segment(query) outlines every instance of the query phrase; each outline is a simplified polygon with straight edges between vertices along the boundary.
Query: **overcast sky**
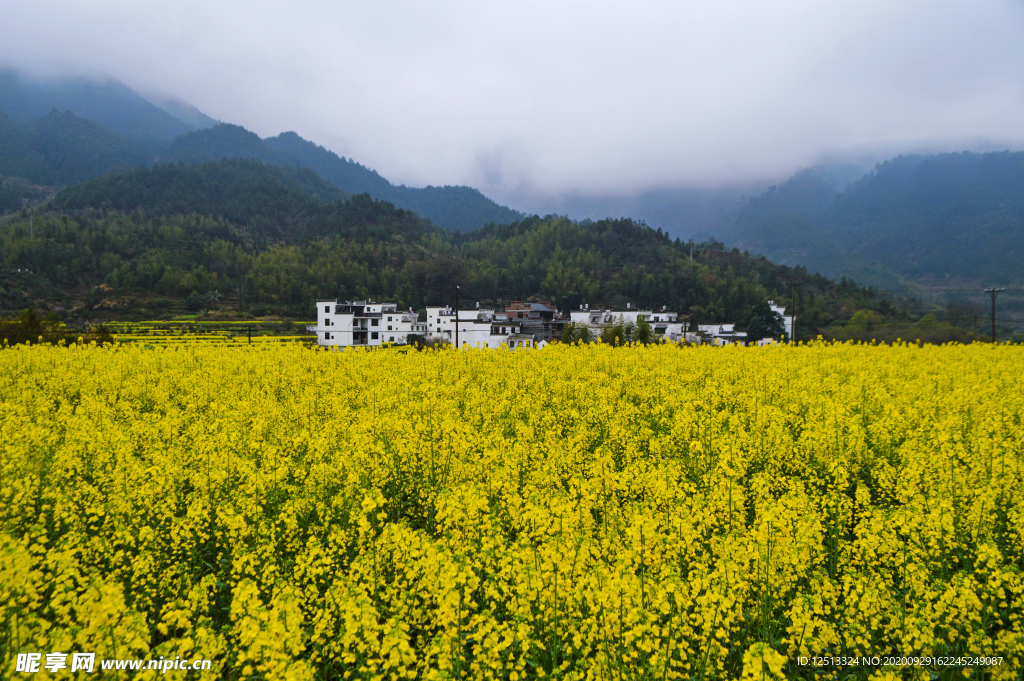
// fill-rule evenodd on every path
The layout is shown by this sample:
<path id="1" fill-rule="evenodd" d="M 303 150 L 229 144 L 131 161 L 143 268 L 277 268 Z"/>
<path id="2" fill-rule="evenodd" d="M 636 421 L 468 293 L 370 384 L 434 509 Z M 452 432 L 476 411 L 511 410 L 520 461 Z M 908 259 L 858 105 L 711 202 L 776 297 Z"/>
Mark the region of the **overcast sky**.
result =
<path id="1" fill-rule="evenodd" d="M 497 198 L 525 192 L 624 192 L 680 184 L 702 185 L 780 177 L 837 151 L 979 145 L 1020 147 L 1024 136 L 1024 2 L 993 0 L 730 0 L 625 2 L 363 0 L 359 2 L 168 0 L 0 0 L 0 64 L 44 75 L 80 73 L 112 76 L 143 92 L 175 96 L 224 121 L 238 123 L 266 137 L 289 129 L 378 170 L 394 182 L 412 184 L 472 184 Z"/>

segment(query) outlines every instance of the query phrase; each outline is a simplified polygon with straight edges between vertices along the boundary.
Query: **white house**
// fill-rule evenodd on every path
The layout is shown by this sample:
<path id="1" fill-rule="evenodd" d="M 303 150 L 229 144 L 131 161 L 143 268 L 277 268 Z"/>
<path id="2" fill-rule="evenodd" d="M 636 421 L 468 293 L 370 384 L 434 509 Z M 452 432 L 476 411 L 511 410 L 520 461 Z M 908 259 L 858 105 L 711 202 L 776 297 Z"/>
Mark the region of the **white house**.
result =
<path id="1" fill-rule="evenodd" d="M 511 318 L 506 313 L 497 313 L 492 309 L 478 309 L 472 310 L 458 310 L 458 340 L 460 347 L 467 348 L 483 347 L 496 348 L 504 344 L 510 344 L 511 337 L 521 332 L 522 322 Z M 456 312 L 451 306 L 427 307 L 427 337 L 456 344 Z"/>
<path id="2" fill-rule="evenodd" d="M 715 324 L 699 325 L 697 335 L 701 342 L 708 342 L 712 344 L 721 346 L 736 343 L 745 344 L 747 336 L 746 332 L 740 332 L 735 329 L 735 324 L 729 323 L 724 323 L 720 324 Z"/>
<path id="3" fill-rule="evenodd" d="M 593 336 L 599 336 L 606 327 L 622 322 L 636 325 L 641 317 L 651 326 L 656 338 L 676 342 L 684 340 L 687 325 L 689 318 L 667 310 L 663 306 L 661 310 L 645 310 L 634 308 L 628 303 L 626 310 L 590 309 L 586 303 L 582 308 L 570 312 L 570 321 L 575 324 L 588 326 Z"/>
<path id="4" fill-rule="evenodd" d="M 319 346 L 349 346 L 368 347 L 379 346 L 390 343 L 405 344 L 409 334 L 427 335 L 427 325 L 419 321 L 417 314 L 412 311 L 399 311 L 394 303 L 376 303 L 372 301 L 356 301 L 340 303 L 336 300 L 317 300 L 317 325 L 308 329 L 316 333 Z"/>

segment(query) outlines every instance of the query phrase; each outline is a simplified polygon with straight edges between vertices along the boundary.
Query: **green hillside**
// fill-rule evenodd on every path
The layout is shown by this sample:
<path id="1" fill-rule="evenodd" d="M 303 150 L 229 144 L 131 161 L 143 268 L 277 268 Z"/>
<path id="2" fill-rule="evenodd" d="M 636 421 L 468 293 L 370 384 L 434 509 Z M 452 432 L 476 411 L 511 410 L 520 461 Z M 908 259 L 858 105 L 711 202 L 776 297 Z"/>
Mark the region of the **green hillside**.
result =
<path id="1" fill-rule="evenodd" d="M 42 80 L 28 77 L 9 70 L 0 70 L 0 107 L 16 120 L 26 123 L 44 116 L 53 110 L 69 111 L 96 124 L 108 131 L 125 138 L 152 153 L 163 144 L 197 127 L 185 122 L 163 110 L 120 82 L 108 79 L 100 80 L 79 77 Z"/>
<path id="2" fill-rule="evenodd" d="M 887 288 L 945 286 L 956 283 L 977 288 L 993 284 L 1024 284 L 1024 268 L 1019 267 L 1024 251 L 1024 152 L 978 153 L 902 156 L 878 165 L 875 170 L 845 188 L 830 184 L 818 169 L 807 170 L 750 202 L 735 223 L 723 235 L 726 240 L 782 262 L 798 263 L 832 277 L 849 276 Z"/>
<path id="3" fill-rule="evenodd" d="M 561 217 L 531 218 L 462 235 L 437 228 L 413 213 L 363 195 L 337 201 L 328 184 L 310 171 L 277 168 L 249 160 L 224 160 L 200 165 L 167 165 L 115 173 L 61 192 L 44 210 L 18 212 L 0 221 L 0 304 L 8 315 L 26 307 L 63 310 L 76 319 L 157 317 L 182 310 L 186 300 L 200 300 L 216 314 L 247 316 L 275 313 L 307 318 L 315 297 L 375 298 L 414 308 L 453 302 L 454 285 L 461 285 L 464 299 L 499 305 L 514 299 L 543 298 L 566 310 L 581 304 L 669 306 L 704 322 L 748 320 L 755 305 L 769 298 L 787 302 L 795 283 L 804 336 L 867 309 L 882 319 L 900 319 L 893 307 L 869 290 L 724 249 L 721 243 L 687 244 L 627 219 L 577 223 Z"/>
<path id="4" fill-rule="evenodd" d="M 312 169 L 344 191 L 351 194 L 366 193 L 373 197 L 416 212 L 440 226 L 455 231 L 471 231 L 491 223 L 508 223 L 523 217 L 517 212 L 497 204 L 475 189 L 461 186 L 414 188 L 393 185 L 377 173 L 353 161 L 341 157 L 290 132 L 265 140 L 237 125 L 222 124 L 208 129 L 193 132 L 176 139 L 161 159 L 172 162 L 198 163 L 221 158 L 250 158 L 281 166 L 295 166 Z"/>
<path id="5" fill-rule="evenodd" d="M 259 136 L 238 125 L 228 124 L 221 124 L 213 127 L 188 133 L 176 138 L 158 160 L 165 163 L 182 162 L 188 164 L 196 164 L 226 158 L 256 159 L 268 163 L 279 165 L 283 164 L 283 159 L 265 144 Z"/>
<path id="6" fill-rule="evenodd" d="M 117 169 L 140 164 L 146 160 L 146 153 L 124 138 L 70 112 L 54 111 L 27 124 L 20 124 L 0 113 L 0 175 L 20 178 L 36 184 L 67 186 Z"/>
<path id="7" fill-rule="evenodd" d="M 75 78 L 36 80 L 6 69 L 0 72 L 0 146 L 0 177 L 16 178 L 15 185 L 34 184 L 67 186 L 113 170 L 142 164 L 183 162 L 191 165 L 227 158 L 253 159 L 282 167 L 299 167 L 313 170 L 347 194 L 365 194 L 414 211 L 438 225 L 456 231 L 470 231 L 491 223 L 510 223 L 524 216 L 494 202 L 474 188 L 459 186 L 415 188 L 393 185 L 374 171 L 288 132 L 265 140 L 237 125 L 220 124 L 194 107 L 176 100 L 151 102 L 118 81 Z M 36 200 L 40 196 L 0 185 L 0 214 L 20 205 L 23 199 Z"/>
<path id="8" fill-rule="evenodd" d="M 227 159 L 199 165 L 172 164 L 115 172 L 69 188 L 56 197 L 51 208 L 58 211 L 77 211 L 88 208 L 126 212 L 142 211 L 151 216 L 188 215 L 196 214 L 222 218 L 244 225 L 256 220 L 275 225 L 288 224 L 295 216 L 305 215 L 327 203 L 342 201 L 348 196 L 310 170 L 267 166 L 258 161 L 239 159 Z"/>

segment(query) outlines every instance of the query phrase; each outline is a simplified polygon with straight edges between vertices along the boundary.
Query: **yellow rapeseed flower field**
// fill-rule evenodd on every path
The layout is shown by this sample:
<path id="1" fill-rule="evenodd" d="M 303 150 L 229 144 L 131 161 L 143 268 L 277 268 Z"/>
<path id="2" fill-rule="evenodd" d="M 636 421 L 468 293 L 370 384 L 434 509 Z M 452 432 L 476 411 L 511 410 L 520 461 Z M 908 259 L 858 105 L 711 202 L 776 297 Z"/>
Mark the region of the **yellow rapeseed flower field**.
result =
<path id="1" fill-rule="evenodd" d="M 0 350 L 0 678 L 13 678 L 18 653 L 92 651 L 107 658 L 211 658 L 214 669 L 187 678 L 340 679 L 586 679 L 943 678 L 1017 678 L 1024 667 L 1024 487 L 1024 350 L 1008 346 L 878 346 L 817 344 L 762 348 L 566 347 L 521 351 L 329 352 L 292 345 L 141 347 L 18 347 Z M 857 657 L 859 665 L 814 668 L 815 658 Z M 936 658 L 931 663 L 883 665 L 891 657 Z"/>

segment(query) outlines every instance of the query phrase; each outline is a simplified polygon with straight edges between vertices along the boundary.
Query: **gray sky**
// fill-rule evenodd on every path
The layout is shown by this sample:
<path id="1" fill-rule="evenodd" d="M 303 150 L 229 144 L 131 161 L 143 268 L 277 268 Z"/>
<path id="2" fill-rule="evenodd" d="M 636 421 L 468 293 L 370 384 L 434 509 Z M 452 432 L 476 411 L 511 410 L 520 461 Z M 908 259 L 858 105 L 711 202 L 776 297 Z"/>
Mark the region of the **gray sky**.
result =
<path id="1" fill-rule="evenodd" d="M 779 177 L 843 150 L 1019 146 L 1024 137 L 1024 3 L 1019 1 L 873 0 L 727 0 L 639 2 L 504 1 L 440 2 L 381 0 L 354 2 L 173 0 L 1 0 L 0 5 L 0 63 L 41 75 L 82 73 L 113 76 L 141 92 L 177 96 L 218 119 L 240 124 L 266 137 L 288 129 L 376 169 L 393 182 L 412 184 L 472 184 L 498 199 L 533 192 L 619 193 L 680 184 L 704 185 Z"/>

